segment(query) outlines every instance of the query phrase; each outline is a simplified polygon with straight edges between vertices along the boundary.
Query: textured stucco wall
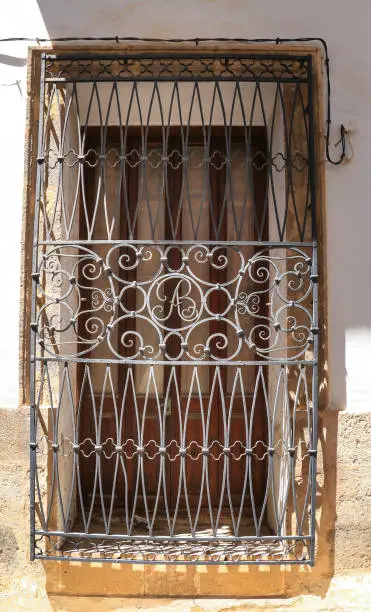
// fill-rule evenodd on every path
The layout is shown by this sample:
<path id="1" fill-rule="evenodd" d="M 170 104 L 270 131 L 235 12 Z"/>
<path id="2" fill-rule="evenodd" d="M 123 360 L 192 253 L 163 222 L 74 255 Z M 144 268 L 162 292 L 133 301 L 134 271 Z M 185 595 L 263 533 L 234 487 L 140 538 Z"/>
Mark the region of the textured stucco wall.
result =
<path id="1" fill-rule="evenodd" d="M 329 411 L 322 414 L 319 421 L 319 452 L 323 459 L 319 462 L 317 503 L 318 541 L 317 559 L 314 568 L 304 567 L 169 567 L 159 566 L 64 563 L 29 563 L 28 558 L 28 460 L 27 445 L 28 411 L 24 409 L 18 411 L 0 410 L 0 472 L 2 476 L 0 488 L 0 593 L 0 609 L 36 609 L 74 610 L 76 605 L 74 595 L 145 597 L 165 597 L 178 598 L 155 605 L 184 610 L 230 609 L 232 602 L 214 602 L 215 608 L 208 608 L 210 601 L 198 601 L 191 606 L 191 602 L 178 599 L 182 597 L 203 598 L 213 596 L 219 598 L 237 598 L 233 603 L 236 609 L 250 609 L 261 604 L 263 609 L 287 609 L 284 602 L 253 602 L 252 597 L 290 598 L 290 608 L 301 610 L 369 609 L 371 602 L 371 581 L 368 573 L 370 564 L 370 492 L 368 488 L 371 451 L 362 432 L 370 431 L 371 417 L 366 414 L 358 415 Z M 101 600 L 86 598 L 83 609 L 87 609 L 94 605 L 99 609 L 119 609 L 123 606 L 137 605 L 149 610 L 143 600 L 134 601 L 115 599 L 104 607 Z"/>
<path id="2" fill-rule="evenodd" d="M 330 405 L 321 415 L 319 431 L 320 463 L 318 471 L 318 521 L 319 543 L 316 566 L 311 569 L 179 569 L 84 566 L 64 564 L 41 565 L 28 563 L 28 410 L 18 408 L 18 328 L 23 159 L 26 100 L 26 68 L 27 46 L 21 43 L 0 43 L 0 163 L 0 225 L 3 234 L 0 246 L 1 276 L 4 289 L 0 312 L 3 323 L 0 347 L 0 475 L 0 580 L 14 599 L 0 601 L 0 609 L 93 609 L 91 601 L 45 597 L 45 582 L 49 592 L 112 593 L 161 596 L 294 596 L 296 609 L 361 609 L 370 603 L 365 574 L 370 566 L 370 454 L 368 441 L 371 422 L 371 378 L 368 372 L 371 352 L 371 299 L 369 233 L 371 225 L 369 153 L 371 138 L 370 100 L 371 86 L 368 48 L 371 7 L 369 0 L 356 0 L 351 3 L 335 0 L 300 3 L 284 0 L 277 4 L 267 0 L 172 0 L 78 2 L 54 0 L 20 0 L 4 10 L 0 26 L 0 36 L 52 36 L 104 35 L 178 37 L 197 36 L 224 37 L 276 37 L 321 36 L 327 40 L 331 57 L 333 129 L 336 137 L 341 122 L 352 125 L 353 160 L 340 168 L 326 167 L 326 198 Z M 228 603 L 198 601 L 183 609 L 232 609 Z M 152 605 L 181 609 L 182 604 L 172 600 Z M 253 602 L 234 602 L 242 609 L 252 609 Z M 273 601 L 260 604 L 265 610 L 271 605 L 280 610 L 280 604 Z M 150 603 L 137 602 L 144 609 L 150 609 Z M 116 610 L 114 599 L 107 606 Z M 21 90 L 13 85 L 19 79 Z M 97 610 L 101 602 L 94 600 Z"/>

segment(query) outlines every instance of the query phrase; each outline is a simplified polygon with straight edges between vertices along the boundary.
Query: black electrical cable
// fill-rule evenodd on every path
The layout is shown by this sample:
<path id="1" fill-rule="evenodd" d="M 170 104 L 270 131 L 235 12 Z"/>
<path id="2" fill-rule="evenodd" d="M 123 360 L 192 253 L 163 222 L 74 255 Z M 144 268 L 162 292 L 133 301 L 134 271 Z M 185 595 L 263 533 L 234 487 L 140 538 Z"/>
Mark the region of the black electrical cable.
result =
<path id="1" fill-rule="evenodd" d="M 327 117 L 326 122 L 325 145 L 326 160 L 333 165 L 339 165 L 344 161 L 346 154 L 346 149 L 345 128 L 341 124 L 339 145 L 341 143 L 341 152 L 338 160 L 331 158 L 330 149 L 331 125 L 331 94 L 330 71 L 330 63 L 327 43 L 323 38 L 317 37 L 281 38 L 256 38 L 252 39 L 248 38 L 204 38 L 200 37 L 194 38 L 167 38 L 169 39 L 157 38 L 123 37 L 118 36 L 104 37 L 86 36 L 84 37 L 31 38 L 25 37 L 17 37 L 1 38 L 0 42 L 34 42 L 38 44 L 44 43 L 71 42 L 113 42 L 118 43 L 123 42 L 164 43 L 192 43 L 197 46 L 201 43 L 211 42 L 220 43 L 229 43 L 233 42 L 247 44 L 268 44 L 273 43 L 277 45 L 291 43 L 311 43 L 316 42 L 321 44 L 323 48 L 325 57 L 324 61 L 325 65 L 327 97 Z"/>

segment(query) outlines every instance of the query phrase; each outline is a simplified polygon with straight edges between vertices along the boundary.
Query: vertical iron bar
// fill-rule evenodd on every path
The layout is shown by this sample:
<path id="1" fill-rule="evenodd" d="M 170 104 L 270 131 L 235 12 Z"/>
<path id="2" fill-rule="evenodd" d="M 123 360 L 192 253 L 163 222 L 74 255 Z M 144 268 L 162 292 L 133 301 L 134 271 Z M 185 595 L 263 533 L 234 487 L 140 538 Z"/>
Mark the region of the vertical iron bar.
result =
<path id="1" fill-rule="evenodd" d="M 308 117 L 309 131 L 308 148 L 309 166 L 308 166 L 310 186 L 311 219 L 312 223 L 312 240 L 317 241 L 317 222 L 316 199 L 315 163 L 315 153 L 314 130 L 314 119 L 313 96 L 313 67 L 312 56 L 308 56 Z"/>
<path id="2" fill-rule="evenodd" d="M 36 424 L 37 412 L 35 404 L 36 362 L 36 331 L 31 330 L 30 347 L 30 559 L 35 560 L 35 489 L 36 467 Z M 33 241 L 32 264 L 32 272 L 37 273 L 38 257 L 39 208 L 40 210 L 41 186 L 42 182 L 41 178 L 44 171 L 45 165 L 39 161 L 37 166 L 36 187 L 36 195 L 34 215 L 34 228 Z M 44 119 L 45 77 L 45 54 L 42 54 L 41 59 L 40 85 L 39 108 L 38 143 L 38 157 L 41 161 L 43 145 Z M 31 303 L 31 322 L 33 323 L 36 319 L 36 310 L 37 280 L 32 280 Z"/>
<path id="3" fill-rule="evenodd" d="M 313 327 L 315 330 L 313 343 L 314 359 L 312 382 L 312 450 L 316 452 L 317 444 L 317 422 L 318 400 L 318 349 L 319 337 L 317 332 L 318 328 L 318 295 L 317 270 L 317 243 L 316 203 L 315 164 L 314 123 L 313 96 L 313 70 L 312 57 L 308 55 L 308 105 L 309 139 L 309 175 L 311 195 L 311 213 L 313 246 L 312 267 L 312 274 L 316 280 L 313 283 Z M 315 516 L 316 506 L 316 453 L 311 455 L 311 535 L 310 564 L 314 565 L 315 543 L 315 534 L 316 520 Z"/>
<path id="4" fill-rule="evenodd" d="M 315 362 L 313 366 L 312 385 L 312 440 L 311 449 L 314 451 L 311 457 L 311 546 L 310 557 L 311 565 L 314 565 L 315 541 L 315 537 L 316 519 L 315 515 L 316 509 L 316 478 L 317 458 L 316 454 L 317 446 L 317 430 L 318 408 L 318 349 L 319 337 L 315 333 L 313 345 L 314 355 Z M 313 282 L 313 327 L 318 329 L 318 282 Z M 313 246 L 313 256 L 312 271 L 313 275 L 317 275 L 317 247 Z"/>

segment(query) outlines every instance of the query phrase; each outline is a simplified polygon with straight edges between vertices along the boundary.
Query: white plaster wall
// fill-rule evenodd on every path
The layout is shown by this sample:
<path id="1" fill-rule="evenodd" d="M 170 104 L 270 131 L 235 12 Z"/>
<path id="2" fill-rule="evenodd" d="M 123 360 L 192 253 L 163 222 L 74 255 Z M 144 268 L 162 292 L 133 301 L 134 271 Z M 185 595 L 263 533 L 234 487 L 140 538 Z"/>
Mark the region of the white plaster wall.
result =
<path id="1" fill-rule="evenodd" d="M 327 40 L 331 56 L 333 125 L 336 139 L 340 123 L 351 121 L 355 129 L 351 137 L 355 156 L 349 164 L 340 168 L 327 167 L 327 213 L 329 320 L 330 344 L 329 365 L 333 407 L 359 412 L 370 410 L 371 398 L 371 282 L 369 245 L 371 225 L 370 195 L 371 191 L 371 121 L 370 112 L 371 90 L 371 65 L 369 55 L 369 25 L 371 21 L 371 2 L 367 0 L 335 0 L 303 2 L 286 0 L 275 3 L 270 0 L 174 0 L 107 0 L 103 1 L 73 0 L 19 0 L 4 7 L 0 27 L 0 37 L 15 36 L 44 37 L 94 35 L 98 36 L 217 37 L 277 37 L 320 36 Z M 25 73 L 26 45 L 18 43 L 0 43 L 0 85 L 22 80 L 23 98 L 16 86 L 0 86 L 0 252 L 2 291 L 0 306 L 1 333 L 0 352 L 0 406 L 16 406 L 18 399 L 18 332 L 20 247 L 25 106 Z"/>

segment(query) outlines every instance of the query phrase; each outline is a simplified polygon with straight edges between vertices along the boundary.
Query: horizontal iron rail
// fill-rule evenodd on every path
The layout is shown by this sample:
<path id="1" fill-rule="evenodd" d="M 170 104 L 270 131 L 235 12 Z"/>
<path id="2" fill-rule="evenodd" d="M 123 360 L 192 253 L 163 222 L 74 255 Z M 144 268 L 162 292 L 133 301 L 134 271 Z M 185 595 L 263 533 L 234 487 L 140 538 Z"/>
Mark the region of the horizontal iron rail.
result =
<path id="1" fill-rule="evenodd" d="M 199 52 L 195 51 L 181 52 L 175 51 L 166 53 L 154 50 L 149 53 L 139 52 L 129 52 L 123 51 L 120 53 L 115 52 L 111 53 L 88 53 L 84 52 L 76 53 L 62 53 L 54 54 L 46 53 L 45 58 L 46 62 L 49 60 L 68 61 L 73 60 L 84 61 L 95 60 L 122 60 L 126 59 L 149 60 L 168 59 L 172 60 L 177 59 L 220 59 L 224 60 L 229 58 L 236 59 L 279 61 L 288 61 L 292 62 L 301 61 L 309 62 L 311 54 L 294 54 L 283 53 L 279 54 L 274 50 L 262 53 L 228 51 L 227 49 L 223 52 Z"/>
<path id="2" fill-rule="evenodd" d="M 158 536 L 146 534 L 147 535 L 127 535 L 99 533 L 71 532 L 55 531 L 35 530 L 35 535 L 63 537 L 74 539 L 95 539 L 133 541 L 141 540 L 146 542 L 149 541 L 172 541 L 188 543 L 207 542 L 214 543 L 220 541 L 227 542 L 244 541 L 253 542 L 258 540 L 261 541 L 306 541 L 311 539 L 310 534 L 306 535 L 297 535 L 279 536 L 275 535 L 263 536 L 258 535 L 246 536 L 206 536 L 202 537 L 189 535 L 185 536 L 183 534 L 179 536 Z"/>
<path id="3" fill-rule="evenodd" d="M 165 365 L 169 366 L 172 364 L 178 366 L 196 366 L 200 365 L 205 366 L 232 366 L 236 367 L 243 366 L 257 366 L 288 365 L 292 366 L 296 365 L 311 366 L 315 365 L 318 361 L 308 360 L 294 360 L 286 359 L 261 361 L 257 360 L 243 361 L 232 360 L 228 361 L 224 361 L 220 359 L 206 361 L 202 360 L 191 360 L 187 361 L 171 360 L 152 360 L 146 359 L 138 360 L 125 358 L 121 359 L 91 358 L 66 357 L 66 356 L 59 357 L 55 356 L 51 357 L 37 356 L 35 360 L 41 362 L 49 361 L 67 363 L 89 363 L 133 365 L 134 364 L 149 366 L 150 365 L 156 366 Z"/>
<path id="4" fill-rule="evenodd" d="M 308 247 L 313 248 L 317 246 L 317 242 L 303 242 L 297 241 L 293 242 L 261 241 L 223 241 L 215 240 L 213 241 L 205 240 L 137 240 L 133 239 L 121 240 L 70 240 L 38 241 L 38 245 L 65 245 L 70 246 L 77 245 L 94 244 L 101 245 L 99 244 L 125 245 L 129 244 L 158 245 L 195 245 L 200 246 L 204 245 L 227 246 L 250 246 L 286 248 L 295 247 Z"/>
<path id="5" fill-rule="evenodd" d="M 65 78 L 61 77 L 55 78 L 46 78 L 45 83 L 88 83 L 133 82 L 152 82 L 157 81 L 174 83 L 174 81 L 181 82 L 195 82 L 199 81 L 206 82 L 248 82 L 257 83 L 255 82 L 273 83 L 277 82 L 284 83 L 306 83 L 307 79 L 295 77 L 275 77 L 261 76 L 258 78 L 254 76 L 248 77 L 241 76 L 237 78 L 235 77 L 222 77 L 210 76 L 206 77 L 200 76 L 196 77 L 192 76 L 165 76 L 149 76 L 135 77 L 131 76 L 125 77 L 100 77 L 83 77 Z"/>

